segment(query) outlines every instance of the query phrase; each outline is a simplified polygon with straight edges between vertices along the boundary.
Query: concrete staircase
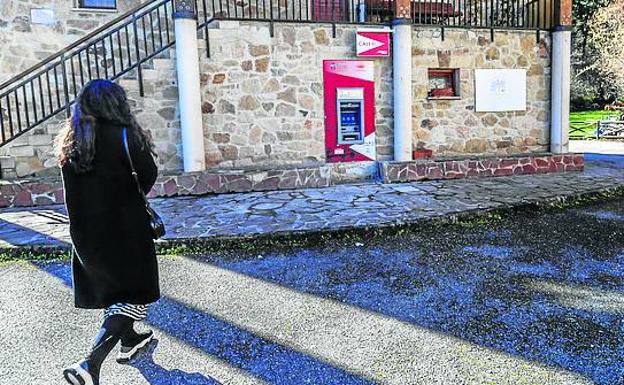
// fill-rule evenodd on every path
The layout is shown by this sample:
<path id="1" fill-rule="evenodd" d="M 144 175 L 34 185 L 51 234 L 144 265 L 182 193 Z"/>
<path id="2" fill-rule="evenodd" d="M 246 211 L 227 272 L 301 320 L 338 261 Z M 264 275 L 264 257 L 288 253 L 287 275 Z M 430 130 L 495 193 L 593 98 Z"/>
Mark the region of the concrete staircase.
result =
<path id="1" fill-rule="evenodd" d="M 0 87 L 2 134 L 0 138 L 0 179 L 21 178 L 34 175 L 59 175 L 52 152 L 54 139 L 66 117 L 66 109 L 70 107 L 75 99 L 76 89 L 87 80 L 97 78 L 114 79 L 128 89 L 128 96 L 140 122 L 162 137 L 168 136 L 171 143 L 175 143 L 175 134 L 160 129 L 175 128 L 177 93 L 174 58 L 171 47 L 175 45 L 175 34 L 172 17 L 175 4 L 169 0 L 156 0 L 142 3 L 82 37 L 66 47 L 3 83 Z M 171 153 L 176 151 L 175 146 L 167 149 L 167 162 L 173 162 Z M 142 72 L 142 84 L 138 85 L 137 74 L 139 67 Z M 203 25 L 198 23 L 198 34 Z"/>
<path id="2" fill-rule="evenodd" d="M 53 149 L 54 141 L 61 128 L 66 123 L 67 113 L 61 112 L 39 126 L 8 144 L 0 148 L 0 179 L 9 180 L 20 178 L 31 177 L 59 176 L 60 175 Z M 140 97 L 140 87 L 136 70 L 130 72 L 116 82 L 127 90 L 129 98 L 136 108 L 146 103 L 140 99 L 162 98 L 158 93 L 163 81 L 172 85 L 176 84 L 175 61 L 175 49 L 171 48 L 143 65 L 142 71 L 144 92 L 144 98 Z M 140 117 L 138 123 L 142 123 Z"/>

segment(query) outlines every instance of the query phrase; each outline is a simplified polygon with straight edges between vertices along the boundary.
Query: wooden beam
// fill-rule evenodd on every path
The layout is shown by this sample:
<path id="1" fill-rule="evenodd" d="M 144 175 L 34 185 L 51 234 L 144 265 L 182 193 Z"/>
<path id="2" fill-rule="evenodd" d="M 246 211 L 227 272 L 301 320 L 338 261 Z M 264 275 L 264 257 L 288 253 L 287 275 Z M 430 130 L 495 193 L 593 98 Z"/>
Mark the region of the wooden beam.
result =
<path id="1" fill-rule="evenodd" d="M 557 4 L 555 17 L 556 23 L 556 27 L 572 27 L 572 0 L 557 0 Z"/>
<path id="2" fill-rule="evenodd" d="M 395 19 L 411 19 L 411 0 L 395 0 Z"/>

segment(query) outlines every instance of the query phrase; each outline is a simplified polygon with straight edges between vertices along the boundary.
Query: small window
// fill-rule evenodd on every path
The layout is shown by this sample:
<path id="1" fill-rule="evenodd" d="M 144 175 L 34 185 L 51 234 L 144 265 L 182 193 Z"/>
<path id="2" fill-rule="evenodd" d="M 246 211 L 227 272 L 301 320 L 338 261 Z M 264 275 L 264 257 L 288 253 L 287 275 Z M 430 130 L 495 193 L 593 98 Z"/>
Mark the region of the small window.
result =
<path id="1" fill-rule="evenodd" d="M 429 69 L 428 73 L 429 75 L 429 88 L 428 97 L 434 99 L 459 98 L 460 96 L 459 69 Z"/>
<path id="2" fill-rule="evenodd" d="M 116 0 L 79 0 L 79 8 L 96 9 L 116 9 Z"/>

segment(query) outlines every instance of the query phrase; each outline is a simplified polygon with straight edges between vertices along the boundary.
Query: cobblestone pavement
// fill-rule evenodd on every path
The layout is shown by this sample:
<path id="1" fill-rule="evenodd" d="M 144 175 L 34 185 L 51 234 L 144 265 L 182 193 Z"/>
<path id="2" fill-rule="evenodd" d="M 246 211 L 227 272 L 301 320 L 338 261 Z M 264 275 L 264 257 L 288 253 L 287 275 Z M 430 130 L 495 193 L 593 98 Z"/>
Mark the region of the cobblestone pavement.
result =
<path id="1" fill-rule="evenodd" d="M 167 240 L 198 238 L 251 236 L 255 235 L 328 230 L 337 230 L 358 227 L 406 224 L 430 218 L 483 209 L 494 209 L 593 192 L 624 186 L 624 157 L 608 155 L 589 155 L 585 172 L 423 182 L 388 185 L 379 184 L 347 185 L 318 189 L 216 195 L 212 196 L 153 199 L 154 205 L 164 218 L 168 229 Z M 0 248 L 35 246 L 69 246 L 68 220 L 63 206 L 0 210 Z"/>

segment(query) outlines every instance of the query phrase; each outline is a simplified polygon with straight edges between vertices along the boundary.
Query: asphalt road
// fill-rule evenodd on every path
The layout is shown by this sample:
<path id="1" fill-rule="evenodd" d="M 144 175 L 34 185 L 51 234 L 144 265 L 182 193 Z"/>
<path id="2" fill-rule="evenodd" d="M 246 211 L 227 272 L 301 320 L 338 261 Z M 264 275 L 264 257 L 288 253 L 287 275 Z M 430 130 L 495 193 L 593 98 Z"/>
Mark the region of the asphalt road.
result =
<path id="1" fill-rule="evenodd" d="M 624 385 L 624 200 L 617 200 L 547 213 L 524 213 L 500 220 L 420 229 L 400 234 L 362 240 L 344 240 L 314 247 L 267 250 L 232 250 L 195 257 L 161 257 L 163 299 L 153 307 L 147 327 L 154 328 L 160 341 L 129 367 L 106 361 L 101 384 L 178 384 L 447 384 L 589 384 Z M 82 356 L 98 326 L 98 313 L 72 309 L 69 266 L 63 262 L 39 263 L 14 262 L 0 266 L 0 384 L 63 384 L 59 374 L 63 366 Z"/>

